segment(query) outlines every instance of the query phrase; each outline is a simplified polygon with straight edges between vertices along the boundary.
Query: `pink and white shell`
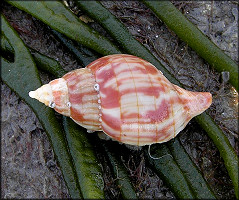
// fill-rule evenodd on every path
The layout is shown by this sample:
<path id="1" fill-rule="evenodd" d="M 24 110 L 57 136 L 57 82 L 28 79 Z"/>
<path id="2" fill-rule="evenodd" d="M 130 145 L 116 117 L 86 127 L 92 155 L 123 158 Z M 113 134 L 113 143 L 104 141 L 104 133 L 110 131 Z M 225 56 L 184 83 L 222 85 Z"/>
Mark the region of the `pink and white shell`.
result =
<path id="1" fill-rule="evenodd" d="M 90 131 L 102 131 L 112 138 L 123 143 L 140 146 L 165 142 L 175 137 L 187 124 L 194 116 L 198 115 L 204 111 L 211 105 L 212 97 L 210 93 L 206 92 L 193 92 L 185 90 L 169 82 L 158 69 L 148 62 L 135 56 L 122 54 L 116 54 L 103 57 L 91 63 L 85 68 L 75 70 L 68 73 L 61 78 L 56 79 L 36 90 L 29 93 L 32 98 L 35 98 L 49 106 L 54 108 L 57 112 L 70 117 L 78 124 L 84 127 Z"/>

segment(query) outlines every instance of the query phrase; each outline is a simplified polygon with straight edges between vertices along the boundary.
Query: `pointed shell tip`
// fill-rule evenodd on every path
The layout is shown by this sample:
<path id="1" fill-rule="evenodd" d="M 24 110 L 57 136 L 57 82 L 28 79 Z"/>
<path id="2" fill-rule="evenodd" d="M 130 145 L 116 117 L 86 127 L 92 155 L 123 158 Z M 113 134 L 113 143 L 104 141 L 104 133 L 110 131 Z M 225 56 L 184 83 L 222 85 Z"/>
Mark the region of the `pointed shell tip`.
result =
<path id="1" fill-rule="evenodd" d="M 29 95 L 31 98 L 35 98 L 35 91 L 31 91 L 30 90 Z"/>

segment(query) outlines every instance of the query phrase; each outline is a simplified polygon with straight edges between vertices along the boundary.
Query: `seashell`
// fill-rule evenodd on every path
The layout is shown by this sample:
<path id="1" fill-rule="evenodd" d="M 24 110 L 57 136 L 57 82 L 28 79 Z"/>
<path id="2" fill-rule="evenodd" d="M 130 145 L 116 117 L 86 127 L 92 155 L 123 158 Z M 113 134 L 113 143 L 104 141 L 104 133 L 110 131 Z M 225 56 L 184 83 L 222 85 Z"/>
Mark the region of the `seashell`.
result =
<path id="1" fill-rule="evenodd" d="M 212 99 L 212 95 L 207 92 L 193 92 L 185 90 L 169 82 L 158 69 L 148 62 L 135 56 L 122 54 L 116 54 L 103 57 L 94 61 L 85 68 L 77 69 L 66 74 L 62 78 L 56 79 L 34 91 L 29 92 L 29 96 L 38 100 L 48 106 L 54 108 L 57 112 L 70 117 L 78 124 L 86 128 L 89 132 L 102 131 L 112 138 L 123 143 L 140 146 L 166 142 L 175 137 L 187 124 L 193 117 L 202 113 L 211 105 Z"/>

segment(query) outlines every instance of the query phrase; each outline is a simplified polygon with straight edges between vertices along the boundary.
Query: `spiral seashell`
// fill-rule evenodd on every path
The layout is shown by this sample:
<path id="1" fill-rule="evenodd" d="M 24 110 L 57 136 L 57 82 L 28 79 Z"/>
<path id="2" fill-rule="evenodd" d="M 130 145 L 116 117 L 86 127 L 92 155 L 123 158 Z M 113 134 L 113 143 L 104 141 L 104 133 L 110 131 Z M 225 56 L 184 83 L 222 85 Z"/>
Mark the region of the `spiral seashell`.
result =
<path id="1" fill-rule="evenodd" d="M 140 146 L 147 145 L 154 143 L 160 143 L 168 141 L 176 136 L 187 124 L 193 117 L 203 112 L 211 105 L 212 97 L 210 93 L 206 92 L 193 92 L 185 90 L 169 82 L 158 69 L 150 63 L 142 59 L 135 56 L 122 54 L 116 54 L 103 57 L 94 61 L 85 68 L 75 70 L 68 73 L 61 78 L 56 79 L 34 91 L 29 92 L 29 96 L 38 100 L 48 106 L 54 108 L 57 112 L 70 117 L 78 124 L 86 128 L 89 132 L 102 131 L 112 138 L 123 143 Z"/>

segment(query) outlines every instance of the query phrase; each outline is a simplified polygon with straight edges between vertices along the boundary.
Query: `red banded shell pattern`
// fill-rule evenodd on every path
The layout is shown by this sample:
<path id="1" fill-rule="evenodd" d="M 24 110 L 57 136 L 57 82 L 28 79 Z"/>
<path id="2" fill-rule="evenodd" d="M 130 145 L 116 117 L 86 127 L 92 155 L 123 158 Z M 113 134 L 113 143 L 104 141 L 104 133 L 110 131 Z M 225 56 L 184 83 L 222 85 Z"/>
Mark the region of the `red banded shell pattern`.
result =
<path id="1" fill-rule="evenodd" d="M 58 112 L 64 115 L 69 116 L 77 123 L 91 131 L 102 131 L 109 136 L 118 141 L 128 144 L 141 146 L 146 145 L 165 142 L 175 137 L 186 125 L 192 118 L 206 110 L 210 105 L 212 101 L 212 97 L 210 93 L 206 92 L 191 92 L 183 89 L 171 83 L 165 78 L 161 72 L 148 62 L 135 56 L 122 54 L 118 54 L 108 56 L 98 59 L 90 64 L 85 68 L 75 70 L 68 73 L 61 78 L 54 80 L 38 89 L 29 93 L 32 98 L 35 98 L 53 108 Z"/>

